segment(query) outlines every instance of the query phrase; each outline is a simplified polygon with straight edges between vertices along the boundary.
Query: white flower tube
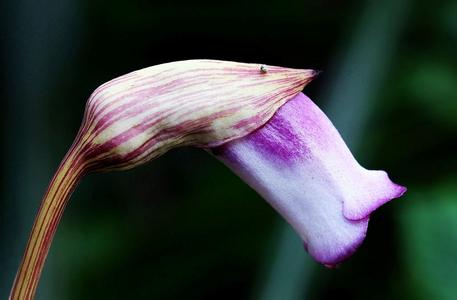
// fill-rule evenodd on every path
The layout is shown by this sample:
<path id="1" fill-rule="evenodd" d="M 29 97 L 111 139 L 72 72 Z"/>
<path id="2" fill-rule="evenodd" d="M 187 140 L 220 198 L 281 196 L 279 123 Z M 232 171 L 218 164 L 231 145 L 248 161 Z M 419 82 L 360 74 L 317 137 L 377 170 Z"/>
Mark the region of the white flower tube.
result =
<path id="1" fill-rule="evenodd" d="M 384 171 L 374 171 L 366 170 L 357 163 L 339 134 L 325 114 L 306 96 L 301 93 L 281 107 L 272 118 L 264 126 L 247 136 L 212 149 L 214 154 L 266 199 L 293 227 L 304 241 L 305 248 L 317 261 L 330 266 L 340 263 L 352 254 L 362 242 L 365 236 L 370 213 L 385 202 L 401 196 L 407 189 L 391 182 Z"/>

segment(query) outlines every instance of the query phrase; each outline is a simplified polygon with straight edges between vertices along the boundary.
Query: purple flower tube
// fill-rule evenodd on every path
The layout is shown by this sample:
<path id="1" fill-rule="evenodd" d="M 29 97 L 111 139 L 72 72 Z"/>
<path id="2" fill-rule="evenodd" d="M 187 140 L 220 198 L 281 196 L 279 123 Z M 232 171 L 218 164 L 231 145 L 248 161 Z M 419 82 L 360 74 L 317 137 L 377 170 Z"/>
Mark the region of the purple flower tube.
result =
<path id="1" fill-rule="evenodd" d="M 247 136 L 212 149 L 214 154 L 261 195 L 284 217 L 303 239 L 305 248 L 315 260 L 328 266 L 333 266 L 345 260 L 360 246 L 366 234 L 370 213 L 381 205 L 394 198 L 400 197 L 407 189 L 392 182 L 384 171 L 370 171 L 360 166 L 354 158 L 334 126 L 321 110 L 306 96 L 300 93 L 281 107 L 276 113 L 264 126 Z"/>

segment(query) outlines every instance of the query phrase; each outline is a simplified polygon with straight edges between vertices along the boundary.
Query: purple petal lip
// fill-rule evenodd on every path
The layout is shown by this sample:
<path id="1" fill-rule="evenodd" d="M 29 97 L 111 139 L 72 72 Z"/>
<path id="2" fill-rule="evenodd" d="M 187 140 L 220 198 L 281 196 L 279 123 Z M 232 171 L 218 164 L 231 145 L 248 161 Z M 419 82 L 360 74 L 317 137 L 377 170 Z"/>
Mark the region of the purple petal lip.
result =
<path id="1" fill-rule="evenodd" d="M 335 268 L 342 263 L 351 257 L 362 244 L 366 236 L 369 220 L 369 216 L 365 220 L 361 220 L 361 224 L 363 225 L 364 229 L 356 239 L 351 244 L 344 248 L 338 249 L 338 253 L 333 257 L 330 260 L 324 251 L 324 253 L 316 252 L 311 252 L 305 249 L 315 260 L 329 268 Z"/>
<path id="2" fill-rule="evenodd" d="M 359 165 L 330 121 L 325 115 L 309 98 L 302 94 L 298 94 L 281 107 L 265 125 L 247 136 L 212 149 L 213 154 L 223 162 L 251 186 L 290 223 L 304 241 L 304 247 L 315 260 L 330 267 L 334 266 L 351 256 L 362 243 L 366 235 L 370 215 L 376 208 L 390 200 L 401 196 L 407 189 L 392 182 L 384 171 L 369 171 Z"/>
<path id="3" fill-rule="evenodd" d="M 391 186 L 391 193 L 385 195 L 385 197 L 380 197 L 379 199 L 375 200 L 369 205 L 366 206 L 365 210 L 352 210 L 347 208 L 346 202 L 344 202 L 343 209 L 344 215 L 347 219 L 356 221 L 370 216 L 371 213 L 384 204 L 394 199 L 401 197 L 407 191 L 406 187 L 390 182 Z M 384 173 L 386 177 L 386 181 L 390 181 L 387 175 L 384 171 L 378 171 Z"/>

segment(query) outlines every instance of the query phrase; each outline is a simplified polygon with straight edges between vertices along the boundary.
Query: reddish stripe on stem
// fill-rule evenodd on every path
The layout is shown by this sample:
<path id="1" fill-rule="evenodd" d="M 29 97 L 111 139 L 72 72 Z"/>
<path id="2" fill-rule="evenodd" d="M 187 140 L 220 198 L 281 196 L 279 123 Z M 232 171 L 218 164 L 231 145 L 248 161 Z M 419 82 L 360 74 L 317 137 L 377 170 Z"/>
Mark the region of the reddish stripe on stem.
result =
<path id="1" fill-rule="evenodd" d="M 56 230 L 59 221 L 62 215 L 63 211 L 62 207 L 66 204 L 72 192 L 86 171 L 85 165 L 79 158 L 81 157 L 72 148 L 62 162 L 53 178 L 43 199 L 33 226 L 29 240 L 18 272 L 10 295 L 10 299 L 33 299 L 43 266 Z M 80 164 L 74 164 L 74 160 L 80 160 Z"/>

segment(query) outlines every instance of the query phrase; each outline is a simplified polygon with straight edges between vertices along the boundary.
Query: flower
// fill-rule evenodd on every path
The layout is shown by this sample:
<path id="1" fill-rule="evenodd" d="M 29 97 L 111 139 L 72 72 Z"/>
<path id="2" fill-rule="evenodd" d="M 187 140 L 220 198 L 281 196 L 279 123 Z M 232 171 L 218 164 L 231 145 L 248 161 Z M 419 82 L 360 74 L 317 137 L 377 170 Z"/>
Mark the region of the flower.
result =
<path id="1" fill-rule="evenodd" d="M 376 207 L 404 192 L 404 188 L 391 183 L 383 172 L 368 171 L 358 166 L 331 123 L 313 103 L 300 92 L 316 75 L 316 71 L 210 60 L 191 60 L 164 64 L 135 71 L 107 82 L 95 90 L 88 100 L 82 124 L 77 136 L 50 183 L 42 201 L 18 272 L 9 299 L 32 299 L 51 243 L 64 209 L 71 194 L 82 177 L 91 172 L 129 169 L 145 163 L 175 147 L 191 145 L 211 150 L 269 201 L 291 224 L 303 238 L 311 255 L 324 264 L 335 264 L 351 254 L 364 237 L 369 215 Z"/>
<path id="2" fill-rule="evenodd" d="M 359 165 L 330 121 L 325 115 L 308 97 L 300 93 L 281 107 L 272 118 L 264 126 L 247 136 L 213 149 L 214 154 L 265 198 L 294 228 L 304 241 L 305 249 L 318 261 L 329 266 L 333 266 L 343 261 L 355 251 L 365 237 L 370 213 L 389 200 L 400 197 L 407 189 L 392 183 L 384 171 L 369 171 Z"/>

